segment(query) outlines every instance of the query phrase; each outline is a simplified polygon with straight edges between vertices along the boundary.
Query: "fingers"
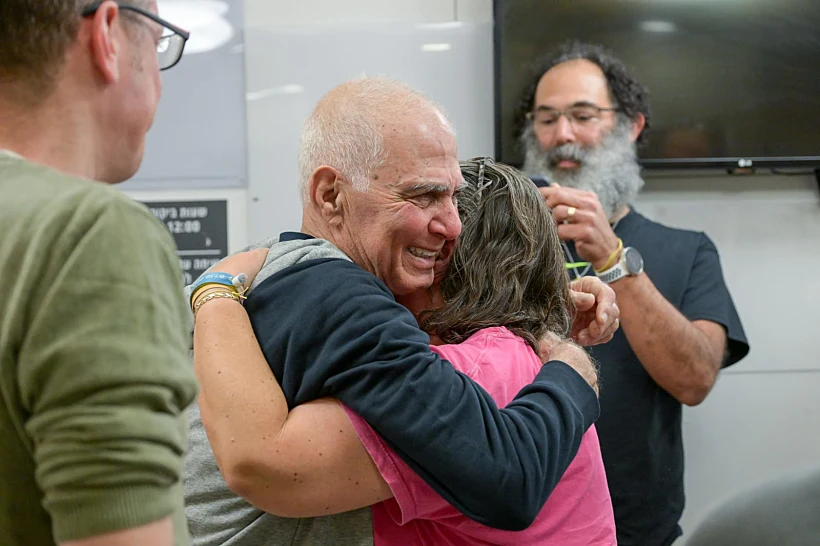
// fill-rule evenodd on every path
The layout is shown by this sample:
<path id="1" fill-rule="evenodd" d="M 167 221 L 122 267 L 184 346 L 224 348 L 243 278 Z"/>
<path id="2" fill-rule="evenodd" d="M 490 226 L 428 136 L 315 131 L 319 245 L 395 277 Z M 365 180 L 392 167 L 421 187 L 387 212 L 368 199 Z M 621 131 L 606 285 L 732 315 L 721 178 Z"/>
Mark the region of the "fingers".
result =
<path id="1" fill-rule="evenodd" d="M 587 346 L 594 345 L 593 340 L 590 334 L 589 328 L 586 328 L 581 331 L 575 336 L 575 340 L 579 345 L 583 346 Z"/>
<path id="2" fill-rule="evenodd" d="M 604 343 L 610 340 L 619 327 L 619 319 L 620 311 L 616 303 L 613 302 L 605 312 L 601 312 L 601 303 L 596 311 L 596 318 L 589 328 L 591 338 L 596 340 L 596 344 Z"/>
<path id="3" fill-rule="evenodd" d="M 594 306 L 594 319 L 577 334 L 576 338 L 580 344 L 586 346 L 604 343 L 610 340 L 619 326 L 619 319 L 620 311 L 617 305 L 615 292 L 611 287 L 596 277 L 589 276 L 573 281 L 571 285 L 573 301 L 582 301 L 576 294 L 585 294 L 584 303 L 588 302 L 590 295 L 594 300 L 594 305 L 584 308 L 575 305 L 579 312 L 591 311 Z"/>
<path id="4" fill-rule="evenodd" d="M 615 319 L 612 323 L 609 324 L 605 331 L 598 335 L 594 335 L 590 334 L 590 338 L 589 343 L 584 346 L 590 346 L 602 344 L 606 343 L 612 340 L 616 331 L 619 329 L 620 325 L 619 319 Z"/>
<path id="5" fill-rule="evenodd" d="M 593 234 L 593 230 L 590 225 L 579 223 L 569 223 L 559 222 L 557 225 L 557 230 L 559 238 L 564 241 L 572 240 L 577 242 L 590 240 Z"/>
<path id="6" fill-rule="evenodd" d="M 599 338 L 597 344 L 608 343 L 614 336 L 615 332 L 619 329 L 620 325 L 619 319 L 615 319 L 610 326 Z"/>
<path id="7" fill-rule="evenodd" d="M 554 184 L 548 187 L 539 188 L 539 190 L 546 200 L 549 207 L 554 208 L 559 205 L 573 206 L 577 208 L 587 208 L 585 203 L 586 193 L 572 188 L 564 188 Z"/>
<path id="8" fill-rule="evenodd" d="M 589 222 L 594 219 L 594 213 L 577 207 L 560 204 L 552 208 L 552 215 L 554 220 L 558 223 L 566 222 L 575 223 Z"/>
<path id="9" fill-rule="evenodd" d="M 585 276 L 571 282 L 570 287 L 573 291 L 590 294 L 594 296 L 597 301 L 606 303 L 610 305 L 615 302 L 615 295 L 614 290 L 598 278 L 593 276 Z"/>
<path id="10" fill-rule="evenodd" d="M 591 310 L 596 302 L 595 295 L 579 291 L 573 289 L 570 293 L 573 302 L 577 312 L 583 312 Z"/>
<path id="11" fill-rule="evenodd" d="M 610 321 L 619 318 L 620 312 L 616 302 L 616 296 L 613 289 L 601 281 L 604 289 L 596 295 L 597 308 L 596 311 L 596 322 L 602 325 L 606 325 Z"/>
<path id="12" fill-rule="evenodd" d="M 581 345 L 587 347 L 606 343 L 612 340 L 616 331 L 619 329 L 620 325 L 619 319 L 616 318 L 602 327 L 599 323 L 595 322 L 591 323 L 589 327 L 581 331 L 576 337 L 577 342 Z"/>
<path id="13" fill-rule="evenodd" d="M 602 324 L 602 325 L 619 316 L 619 310 L 617 306 L 616 295 L 612 288 L 597 277 L 588 276 L 578 280 L 573 289 L 579 291 L 591 294 L 595 297 L 597 306 L 596 313 L 596 321 Z"/>
<path id="14" fill-rule="evenodd" d="M 596 312 L 595 320 L 589 325 L 590 335 L 594 338 L 602 337 L 612 326 L 617 321 L 619 321 L 619 308 L 614 304 L 607 306 L 605 304 L 599 303 Z"/>

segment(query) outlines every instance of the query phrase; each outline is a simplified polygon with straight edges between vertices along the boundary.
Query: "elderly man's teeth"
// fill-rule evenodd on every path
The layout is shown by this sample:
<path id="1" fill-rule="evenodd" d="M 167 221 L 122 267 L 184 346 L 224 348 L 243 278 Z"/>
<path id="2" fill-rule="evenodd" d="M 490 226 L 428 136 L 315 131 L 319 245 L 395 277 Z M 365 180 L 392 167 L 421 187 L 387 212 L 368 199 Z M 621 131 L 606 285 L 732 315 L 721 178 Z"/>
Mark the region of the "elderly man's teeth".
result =
<path id="1" fill-rule="evenodd" d="M 413 255 L 422 258 L 435 258 L 439 253 L 416 248 L 411 246 L 408 251 Z"/>

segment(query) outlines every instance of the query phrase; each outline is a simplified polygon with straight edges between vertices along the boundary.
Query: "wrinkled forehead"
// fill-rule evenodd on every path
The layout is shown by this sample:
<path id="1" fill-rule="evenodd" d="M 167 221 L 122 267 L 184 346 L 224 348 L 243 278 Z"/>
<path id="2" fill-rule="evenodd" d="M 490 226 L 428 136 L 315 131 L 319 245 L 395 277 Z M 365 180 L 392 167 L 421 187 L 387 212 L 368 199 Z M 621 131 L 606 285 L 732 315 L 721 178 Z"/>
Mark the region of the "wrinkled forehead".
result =
<path id="1" fill-rule="evenodd" d="M 384 183 L 393 185 L 400 183 L 438 184 L 453 192 L 463 181 L 458 161 L 458 154 L 455 136 L 449 127 L 439 122 L 435 123 L 416 122 L 388 129 L 385 139 L 385 150 L 387 158 L 384 164 L 377 174 Z"/>
<path id="2" fill-rule="evenodd" d="M 464 180 L 457 162 L 439 164 L 429 164 L 418 166 L 410 166 L 405 169 L 398 169 L 394 171 L 394 176 L 381 177 L 373 182 L 392 191 L 398 193 L 410 195 L 432 194 L 451 195 L 459 193 L 464 186 Z"/>

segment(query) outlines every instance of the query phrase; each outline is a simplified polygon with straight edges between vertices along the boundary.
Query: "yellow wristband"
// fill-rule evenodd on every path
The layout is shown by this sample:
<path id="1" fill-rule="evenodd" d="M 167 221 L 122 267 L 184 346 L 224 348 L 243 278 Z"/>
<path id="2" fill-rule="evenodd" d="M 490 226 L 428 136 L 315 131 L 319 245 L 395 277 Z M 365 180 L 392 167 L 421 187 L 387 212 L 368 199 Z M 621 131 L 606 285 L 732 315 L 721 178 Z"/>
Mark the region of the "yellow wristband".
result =
<path id="1" fill-rule="evenodd" d="M 235 287 L 227 284 L 215 282 L 204 282 L 206 283 L 199 284 L 191 294 L 190 303 L 192 307 L 197 297 L 202 294 L 209 291 L 211 289 L 218 288 L 225 289 L 230 291 L 234 291 L 239 294 Z"/>
<path id="2" fill-rule="evenodd" d="M 199 298 L 209 293 L 219 291 L 232 292 L 231 288 L 224 285 L 212 284 L 199 286 L 191 295 L 190 300 L 190 305 L 192 309 Z"/>
<path id="3" fill-rule="evenodd" d="M 616 249 L 609 257 L 605 264 L 600 270 L 596 269 L 596 273 L 604 271 L 614 266 L 620 253 L 623 249 L 623 242 L 620 237 L 618 240 L 618 245 Z"/>
<path id="4" fill-rule="evenodd" d="M 215 293 L 226 293 L 236 297 L 240 301 L 246 299 L 234 289 L 225 285 L 209 285 L 198 289 L 192 294 L 191 301 L 191 308 L 193 312 L 197 305 L 203 298 Z"/>

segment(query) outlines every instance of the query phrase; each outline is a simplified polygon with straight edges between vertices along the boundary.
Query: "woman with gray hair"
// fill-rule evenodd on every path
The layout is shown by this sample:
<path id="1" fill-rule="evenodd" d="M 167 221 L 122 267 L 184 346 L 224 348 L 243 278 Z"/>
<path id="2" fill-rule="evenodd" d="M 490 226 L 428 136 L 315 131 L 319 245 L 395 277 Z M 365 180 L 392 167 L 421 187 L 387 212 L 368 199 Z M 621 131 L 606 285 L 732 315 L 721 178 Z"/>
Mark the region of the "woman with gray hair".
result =
<path id="1" fill-rule="evenodd" d="M 287 517 L 322 516 L 372 505 L 374 544 L 378 545 L 419 544 L 506 544 L 615 545 L 614 518 L 595 427 L 586 432 L 575 458 L 531 527 L 516 533 L 489 528 L 463 516 L 427 485 L 362 418 L 333 399 L 321 399 L 299 406 L 288 413 L 283 393 L 273 377 L 259 346 L 254 349 L 260 381 L 269 382 L 274 402 L 256 412 L 270 412 L 270 423 L 278 423 L 254 450 L 269 454 L 270 462 L 237 492 L 263 511 Z M 463 373 L 482 385 L 500 406 L 508 403 L 544 366 L 538 355 L 538 340 L 550 333 L 563 338 L 569 334 L 573 312 L 568 279 L 556 227 L 545 203 L 534 184 L 517 170 L 485 158 L 461 163 L 464 180 L 458 198 L 458 208 L 464 228 L 449 261 L 438 262 L 434 286 L 398 300 L 416 315 L 421 327 L 432 335 L 433 350 Z M 194 346 L 197 366 L 220 366 L 237 357 L 231 339 L 219 339 L 219 316 L 212 316 L 208 346 Z M 218 461 L 231 457 L 232 443 L 211 441 Z M 468 460 L 473 450 L 469 444 L 451 446 Z M 279 464 L 276 460 L 298 461 L 297 465 Z M 327 463 L 331 460 L 344 460 L 344 466 Z M 226 259 L 219 269 L 230 269 Z"/>

